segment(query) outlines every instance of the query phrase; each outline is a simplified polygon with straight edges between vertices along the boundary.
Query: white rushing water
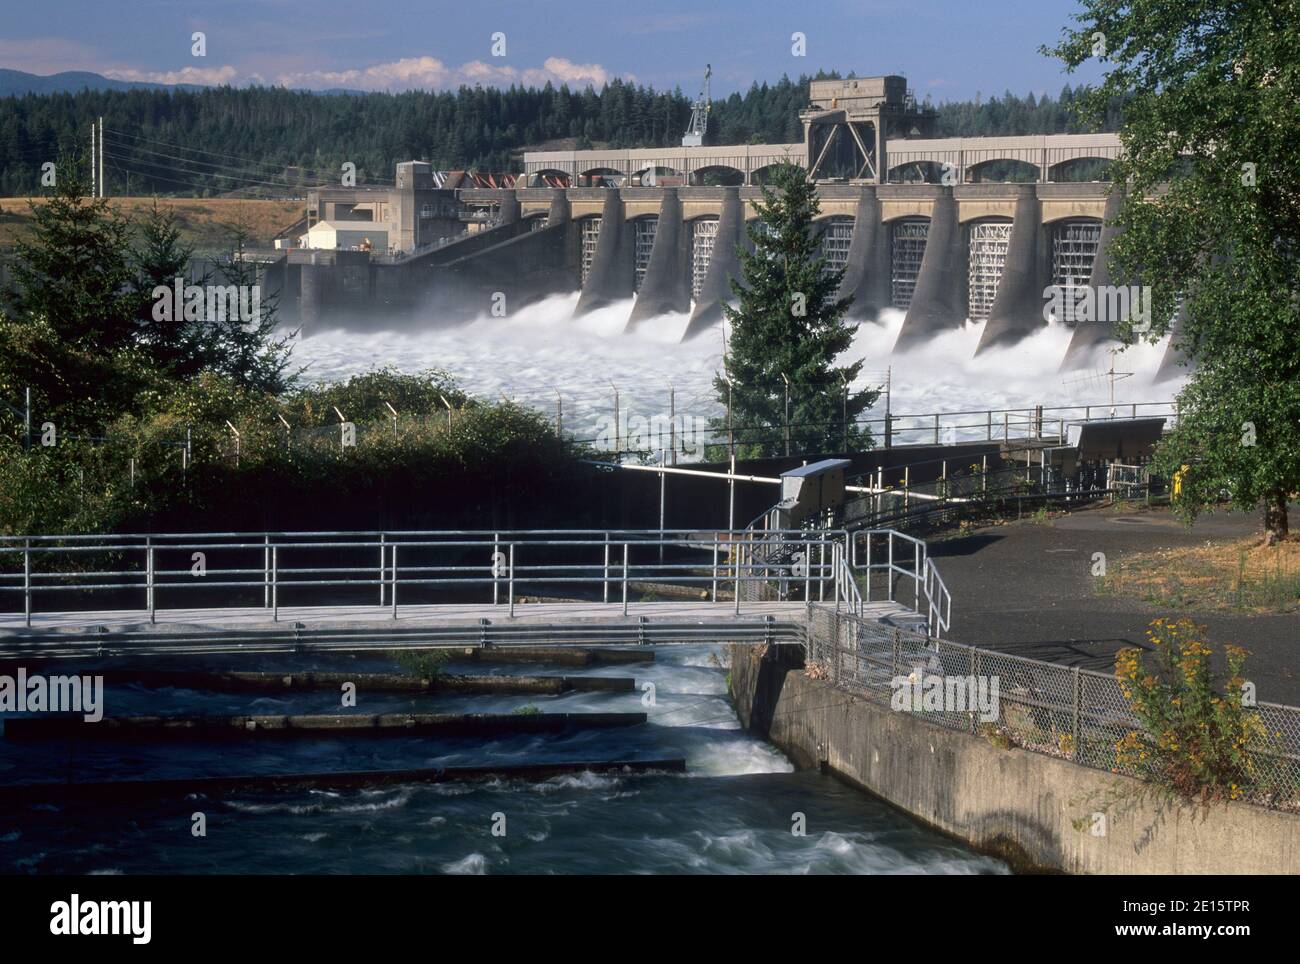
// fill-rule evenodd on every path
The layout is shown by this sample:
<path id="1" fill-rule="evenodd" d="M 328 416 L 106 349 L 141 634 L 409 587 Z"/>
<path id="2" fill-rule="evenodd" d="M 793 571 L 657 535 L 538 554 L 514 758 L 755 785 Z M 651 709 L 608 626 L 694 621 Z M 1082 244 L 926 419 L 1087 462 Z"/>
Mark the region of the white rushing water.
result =
<path id="1" fill-rule="evenodd" d="M 106 779 L 296 772 L 570 760 L 684 759 L 686 774 L 573 773 L 544 780 L 501 779 L 482 782 L 414 783 L 349 790 L 240 790 L 97 807 L 94 820 L 76 820 L 60 805 L 0 810 L 0 868 L 8 872 L 71 873 L 227 872 L 242 873 L 1003 873 L 1005 866 L 934 834 L 883 804 L 813 770 L 797 771 L 777 749 L 741 727 L 727 697 L 726 652 L 719 646 L 656 647 L 652 663 L 591 665 L 572 675 L 635 677 L 636 689 L 543 695 L 406 695 L 365 690 L 357 712 L 514 713 L 526 707 L 552 712 L 646 712 L 646 726 L 576 729 L 570 732 L 451 738 L 391 734 L 381 739 L 187 741 L 179 753 L 175 743 L 91 743 L 78 749 L 77 766 Z M 338 695 L 330 691 L 250 694 L 109 684 L 112 704 L 121 715 L 159 712 L 200 714 L 338 712 Z M 0 754 L 0 772 L 43 781 L 66 777 L 68 761 L 41 744 L 12 744 Z M 252 655 L 241 667 L 279 673 L 308 664 L 329 670 L 392 671 L 382 656 L 312 656 Z M 238 827 L 196 848 L 175 832 L 176 820 L 201 805 L 221 827 Z M 447 670 L 508 674 L 558 671 L 554 665 L 454 663 Z M 500 815 L 508 816 L 509 833 L 499 837 L 490 830 Z M 790 832 L 795 813 L 806 820 L 806 836 Z"/>
<path id="2" fill-rule="evenodd" d="M 508 319 L 483 317 L 467 324 L 418 330 L 325 330 L 299 340 L 294 359 L 307 367 L 308 380 L 336 379 L 387 365 L 407 372 L 436 367 L 450 372 L 462 387 L 481 398 L 507 398 L 553 414 L 560 393 L 566 429 L 583 438 L 595 437 L 599 419 L 612 417 L 614 386 L 619 390 L 622 419 L 668 415 L 670 385 L 675 386 L 678 417 L 710 418 L 722 412 L 711 387 L 714 374 L 721 366 L 725 326 L 718 325 L 689 342 L 680 342 L 688 315 L 667 315 L 644 322 L 633 333 L 623 333 L 631 300 L 574 319 L 577 292 L 540 301 Z M 1109 357 L 1098 358 L 1090 372 L 1059 372 L 1072 330 L 1056 323 L 1017 343 L 974 355 L 985 323 L 971 322 L 910 351 L 890 354 L 905 313 L 889 309 L 879 322 L 862 324 L 843 363 L 864 359 L 864 372 L 853 389 L 881 386 L 887 368 L 892 369 L 892 410 L 895 415 L 1042 406 L 1107 405 L 1110 397 Z M 1180 383 L 1151 384 L 1169 339 L 1130 347 L 1115 357 L 1114 371 L 1128 375 L 1114 379 L 1116 404 L 1171 400 Z M 884 399 L 865 417 L 883 417 Z"/>

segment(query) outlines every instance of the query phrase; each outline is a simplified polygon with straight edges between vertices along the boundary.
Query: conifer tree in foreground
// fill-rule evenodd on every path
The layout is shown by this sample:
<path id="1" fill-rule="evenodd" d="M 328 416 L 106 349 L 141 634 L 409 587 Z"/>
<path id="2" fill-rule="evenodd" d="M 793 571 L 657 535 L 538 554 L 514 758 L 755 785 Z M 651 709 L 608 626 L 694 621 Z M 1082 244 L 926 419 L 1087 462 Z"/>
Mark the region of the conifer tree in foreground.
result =
<path id="1" fill-rule="evenodd" d="M 835 363 L 851 345 L 857 326 L 844 320 L 852 299 L 836 297 L 843 270 L 828 270 L 814 221 L 820 210 L 815 188 L 801 167 L 787 163 L 776 170 L 755 208 L 760 218 L 746 228 L 755 251 L 739 251 L 743 280 L 731 282 L 738 304 L 723 307 L 732 331 L 722 373 L 713 380 L 716 395 L 725 407 L 730 396 L 736 452 L 741 458 L 784 454 L 786 387 L 789 383 L 791 453 L 812 455 L 870 448 L 870 432 L 855 422 L 877 400 L 879 391 L 854 389 L 864 361 L 841 365 Z M 726 417 L 713 420 L 714 430 L 727 432 Z"/>

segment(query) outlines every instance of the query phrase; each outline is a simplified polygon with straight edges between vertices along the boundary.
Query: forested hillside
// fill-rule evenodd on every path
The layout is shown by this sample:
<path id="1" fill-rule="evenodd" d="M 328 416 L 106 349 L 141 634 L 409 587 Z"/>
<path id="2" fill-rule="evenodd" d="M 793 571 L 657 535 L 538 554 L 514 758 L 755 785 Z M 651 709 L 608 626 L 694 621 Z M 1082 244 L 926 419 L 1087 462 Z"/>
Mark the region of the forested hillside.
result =
<path id="1" fill-rule="evenodd" d="M 356 163 L 358 183 L 391 183 L 396 161 L 425 158 L 441 169 L 511 170 L 511 151 L 561 140 L 569 146 L 666 146 L 678 143 L 690 113 L 690 99 L 679 90 L 668 92 L 615 80 L 599 91 L 558 88 L 461 89 L 455 92 L 319 94 L 272 87 L 107 91 L 0 98 L 0 196 L 36 194 L 43 161 L 84 157 L 94 117 L 105 117 L 107 177 L 111 193 L 219 195 L 238 190 L 284 195 L 306 186 L 337 178 L 342 162 Z M 712 143 L 791 142 L 802 136 L 798 112 L 806 103 L 808 76 L 759 85 L 714 102 L 708 141 Z M 938 105 L 941 135 L 981 135 L 1072 132 L 1081 129 L 1069 110 L 1076 94 L 1067 86 L 1058 98 L 1013 95 Z M 1106 129 L 1119 123 L 1116 109 Z"/>

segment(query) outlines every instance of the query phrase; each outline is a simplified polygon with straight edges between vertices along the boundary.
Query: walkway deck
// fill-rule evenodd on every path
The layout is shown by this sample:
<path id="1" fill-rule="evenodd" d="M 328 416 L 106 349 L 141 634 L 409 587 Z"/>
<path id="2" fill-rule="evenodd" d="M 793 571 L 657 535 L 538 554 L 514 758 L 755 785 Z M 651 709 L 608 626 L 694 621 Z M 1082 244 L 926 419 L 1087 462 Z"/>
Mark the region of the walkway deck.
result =
<path id="1" fill-rule="evenodd" d="M 152 623 L 146 610 L 114 610 L 33 614 L 28 628 L 22 613 L 0 613 L 0 635 L 49 631 L 65 633 L 105 630 L 111 632 L 207 632 L 228 630 L 289 629 L 297 624 L 306 629 L 351 629 L 478 625 L 484 619 L 496 625 L 554 625 L 580 623 L 635 624 L 643 617 L 654 623 L 764 622 L 769 615 L 778 621 L 802 621 L 807 610 L 804 602 L 743 602 L 737 615 L 734 602 L 676 601 L 629 602 L 624 616 L 622 603 L 516 603 L 513 618 L 505 604 L 455 604 L 399 606 L 395 617 L 390 606 L 282 606 L 276 620 L 267 608 L 159 609 Z M 900 603 L 883 601 L 864 604 L 864 615 L 876 619 L 903 619 L 916 614 Z"/>

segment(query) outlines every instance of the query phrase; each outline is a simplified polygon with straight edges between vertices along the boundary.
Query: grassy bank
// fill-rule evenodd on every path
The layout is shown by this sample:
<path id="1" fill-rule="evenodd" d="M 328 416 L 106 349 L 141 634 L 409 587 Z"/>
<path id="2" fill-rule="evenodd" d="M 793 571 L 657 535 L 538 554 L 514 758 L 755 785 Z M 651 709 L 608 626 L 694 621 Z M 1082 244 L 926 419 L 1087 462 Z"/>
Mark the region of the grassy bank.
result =
<path id="1" fill-rule="evenodd" d="M 1198 546 L 1165 549 L 1126 557 L 1110 565 L 1106 576 L 1098 580 L 1098 589 L 1105 593 L 1137 598 L 1166 608 L 1254 613 L 1291 612 L 1300 609 L 1300 543 L 1289 541 L 1266 547 L 1255 537 L 1242 540 L 1206 543 Z"/>

